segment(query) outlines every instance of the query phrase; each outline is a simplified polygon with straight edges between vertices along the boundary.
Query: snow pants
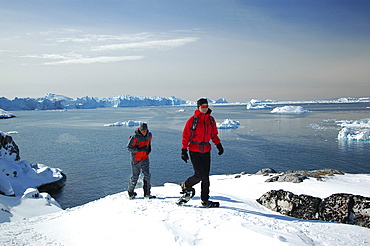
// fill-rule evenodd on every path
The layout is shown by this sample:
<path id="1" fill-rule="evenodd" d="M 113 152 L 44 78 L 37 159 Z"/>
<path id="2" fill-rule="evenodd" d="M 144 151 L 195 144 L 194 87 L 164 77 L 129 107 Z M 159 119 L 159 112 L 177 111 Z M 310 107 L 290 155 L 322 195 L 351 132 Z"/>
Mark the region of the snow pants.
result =
<path id="1" fill-rule="evenodd" d="M 210 152 L 202 153 L 190 151 L 190 157 L 194 170 L 194 175 L 190 177 L 186 180 L 185 185 L 187 187 L 191 187 L 195 185 L 200 182 L 201 182 L 201 200 L 204 201 L 208 201 L 209 197 L 209 191 L 210 183 L 209 179 L 210 169 L 210 164 L 211 160 L 210 156 Z"/>
<path id="2" fill-rule="evenodd" d="M 145 178 L 144 179 L 143 184 L 144 196 L 149 195 L 150 195 L 151 185 L 150 181 L 151 175 L 149 169 L 149 158 L 148 158 L 141 161 L 134 161 L 132 158 L 131 161 L 132 174 L 128 188 L 128 192 L 133 192 L 138 181 L 140 174 L 141 170 Z"/>

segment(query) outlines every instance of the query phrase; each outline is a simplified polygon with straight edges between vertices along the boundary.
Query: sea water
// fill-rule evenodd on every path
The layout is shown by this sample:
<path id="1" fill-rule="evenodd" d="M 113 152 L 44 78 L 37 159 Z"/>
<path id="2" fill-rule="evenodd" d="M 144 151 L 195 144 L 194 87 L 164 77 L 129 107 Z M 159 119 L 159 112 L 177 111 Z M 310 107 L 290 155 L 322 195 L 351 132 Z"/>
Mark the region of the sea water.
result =
<path id="1" fill-rule="evenodd" d="M 159 186 L 167 182 L 180 183 L 193 174 L 192 164 L 181 161 L 181 134 L 185 122 L 194 112 L 195 107 L 165 107 L 158 107 L 80 109 L 57 111 L 19 111 L 13 112 L 18 117 L 0 121 L 0 130 L 4 132 L 15 131 L 19 133 L 12 136 L 20 150 L 21 159 L 34 163 L 41 163 L 48 166 L 62 169 L 67 176 L 66 186 L 58 193 L 53 195 L 63 208 L 74 207 L 113 194 L 126 190 L 131 173 L 130 157 L 126 147 L 130 135 L 134 133 L 136 127 L 121 126 L 109 127 L 103 125 L 127 120 L 146 121 L 153 135 L 152 150 L 150 157 L 152 180 L 152 185 Z M 294 115 L 271 114 L 271 110 L 248 110 L 243 106 L 214 106 L 212 114 L 218 123 L 228 119 L 239 121 L 241 125 L 236 129 L 219 130 L 219 135 L 225 150 L 222 156 L 217 156 L 217 150 L 213 145 L 211 174 L 255 173 L 262 168 L 272 168 L 277 171 L 296 170 L 311 170 L 325 168 L 331 168 L 350 173 L 370 173 L 370 142 L 344 141 L 336 139 L 340 130 L 339 120 L 352 120 L 370 117 L 369 103 L 359 103 L 357 104 L 330 104 L 302 105 L 309 113 Z"/>

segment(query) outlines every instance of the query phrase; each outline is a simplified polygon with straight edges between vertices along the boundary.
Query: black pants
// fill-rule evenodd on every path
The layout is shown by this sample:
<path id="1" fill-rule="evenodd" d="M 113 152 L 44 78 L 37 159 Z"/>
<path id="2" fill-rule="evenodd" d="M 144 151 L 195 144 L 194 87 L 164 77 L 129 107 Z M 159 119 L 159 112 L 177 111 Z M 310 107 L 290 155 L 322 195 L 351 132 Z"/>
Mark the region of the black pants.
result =
<path id="1" fill-rule="evenodd" d="M 209 197 L 209 191 L 210 183 L 209 179 L 210 169 L 210 164 L 211 160 L 210 156 L 210 152 L 203 153 L 195 152 L 190 151 L 190 158 L 193 165 L 194 171 L 194 175 L 190 177 L 186 180 L 185 185 L 187 187 L 191 187 L 195 185 L 200 182 L 201 182 L 201 200 L 204 201 L 208 201 Z"/>

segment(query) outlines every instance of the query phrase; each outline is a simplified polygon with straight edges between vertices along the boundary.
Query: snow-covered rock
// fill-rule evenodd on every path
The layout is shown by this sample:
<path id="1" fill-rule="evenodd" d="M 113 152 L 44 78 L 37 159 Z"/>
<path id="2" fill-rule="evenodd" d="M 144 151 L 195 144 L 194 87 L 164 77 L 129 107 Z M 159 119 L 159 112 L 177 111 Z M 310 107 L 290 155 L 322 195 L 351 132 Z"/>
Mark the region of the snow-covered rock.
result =
<path id="1" fill-rule="evenodd" d="M 7 200 L 11 199 L 11 203 L 12 205 L 6 206 L 6 210 L 10 211 L 13 206 L 18 206 L 21 198 L 23 199 L 28 192 L 32 189 L 42 188 L 46 185 L 48 185 L 62 182 L 65 178 L 65 176 L 59 168 L 51 168 L 42 164 L 32 164 L 25 160 L 21 160 L 18 147 L 13 140 L 12 137 L 0 131 L 0 204 L 5 204 Z M 51 200 L 59 208 L 53 211 L 60 210 L 60 206 L 50 197 L 46 195 L 39 197 L 46 197 L 49 205 Z M 4 220 L 8 222 L 9 216 L 5 216 Z M 0 223 L 1 221 L 2 216 L 0 214 Z M 9 198 L 4 196 L 12 196 Z"/>
<path id="2" fill-rule="evenodd" d="M 15 115 L 4 110 L 0 108 L 0 119 L 12 118 L 16 116 Z"/>

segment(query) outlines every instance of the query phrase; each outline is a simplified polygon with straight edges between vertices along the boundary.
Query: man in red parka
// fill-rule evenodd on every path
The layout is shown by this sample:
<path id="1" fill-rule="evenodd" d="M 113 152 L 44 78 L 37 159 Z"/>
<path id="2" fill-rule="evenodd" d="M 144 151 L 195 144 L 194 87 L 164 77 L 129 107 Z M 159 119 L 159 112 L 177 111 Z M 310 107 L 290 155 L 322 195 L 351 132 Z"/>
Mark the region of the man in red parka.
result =
<path id="1" fill-rule="evenodd" d="M 202 98 L 197 101 L 197 108 L 194 113 L 195 114 L 186 121 L 182 135 L 182 151 L 181 158 L 187 163 L 189 158 L 188 153 L 189 149 L 190 157 L 194 170 L 194 175 L 188 178 L 185 182 L 180 183 L 184 193 L 191 190 L 193 186 L 200 182 L 201 182 L 201 195 L 202 205 L 208 207 L 213 203 L 209 199 L 209 189 L 210 183 L 209 179 L 211 158 L 210 160 L 211 143 L 209 143 L 210 139 L 216 146 L 218 150 L 218 155 L 222 155 L 224 151 L 220 140 L 218 136 L 218 132 L 215 119 L 211 115 L 212 110 L 208 106 L 208 102 L 206 98 Z"/>

